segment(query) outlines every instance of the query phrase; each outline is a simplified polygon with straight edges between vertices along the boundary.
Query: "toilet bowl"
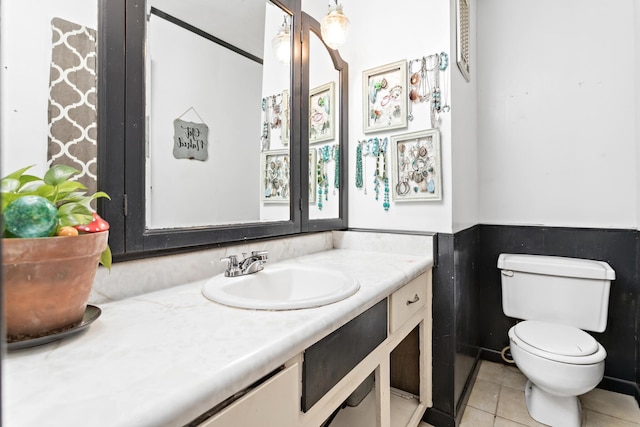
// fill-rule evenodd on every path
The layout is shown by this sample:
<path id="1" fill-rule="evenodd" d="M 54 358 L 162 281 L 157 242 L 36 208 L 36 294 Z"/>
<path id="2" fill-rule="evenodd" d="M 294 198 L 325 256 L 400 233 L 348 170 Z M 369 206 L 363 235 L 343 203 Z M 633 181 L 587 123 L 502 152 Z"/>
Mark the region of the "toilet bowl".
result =
<path id="1" fill-rule="evenodd" d="M 535 420 L 548 425 L 562 427 L 581 427 L 582 413 L 578 396 L 594 389 L 603 377 L 605 364 L 606 351 L 593 337 L 579 329 L 569 326 L 537 321 L 524 321 L 509 329 L 510 348 L 513 359 L 520 370 L 529 379 L 525 391 L 525 400 L 529 413 Z"/>
<path id="2" fill-rule="evenodd" d="M 502 303 L 505 315 L 522 321 L 511 328 L 508 333 L 512 357 L 518 367 L 529 380 L 525 392 L 525 399 L 530 415 L 539 422 L 556 427 L 580 427 L 582 416 L 578 396 L 595 388 L 603 377 L 605 365 L 606 351 L 593 337 L 584 331 L 603 332 L 607 325 L 608 303 L 611 281 L 615 280 L 615 272 L 606 262 L 593 260 L 537 255 L 515 254 L 501 254 L 498 259 L 498 267 L 501 271 Z"/>

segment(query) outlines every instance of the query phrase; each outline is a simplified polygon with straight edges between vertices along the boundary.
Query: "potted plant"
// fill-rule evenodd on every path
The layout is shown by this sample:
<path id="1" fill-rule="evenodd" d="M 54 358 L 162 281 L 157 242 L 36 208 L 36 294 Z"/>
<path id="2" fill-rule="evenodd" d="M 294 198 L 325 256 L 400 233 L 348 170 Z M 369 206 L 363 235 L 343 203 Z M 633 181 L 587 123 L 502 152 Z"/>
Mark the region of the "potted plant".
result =
<path id="1" fill-rule="evenodd" d="M 108 244 L 108 224 L 91 209 L 90 203 L 94 198 L 109 197 L 104 191 L 86 196 L 86 186 L 70 179 L 80 172 L 70 166 L 54 165 L 41 177 L 25 174 L 31 166 L 23 168 L 1 179 L 2 247 L 2 281 L 4 296 L 4 313 L 8 343 L 50 335 L 78 325 L 82 321 L 99 262 L 110 269 L 111 263 L 111 253 Z"/>

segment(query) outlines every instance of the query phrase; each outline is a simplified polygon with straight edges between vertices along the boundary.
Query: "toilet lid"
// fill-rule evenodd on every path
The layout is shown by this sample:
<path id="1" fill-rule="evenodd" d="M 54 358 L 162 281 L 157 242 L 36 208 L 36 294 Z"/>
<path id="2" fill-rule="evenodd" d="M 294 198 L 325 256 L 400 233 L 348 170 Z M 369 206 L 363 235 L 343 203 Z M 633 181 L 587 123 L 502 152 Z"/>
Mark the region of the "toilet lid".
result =
<path id="1" fill-rule="evenodd" d="M 521 340 L 531 346 L 546 352 L 566 356 L 586 356 L 591 355 L 597 352 L 599 348 L 597 341 L 590 335 L 583 331 L 574 327 L 537 321 L 526 321 L 518 323 L 513 329 L 516 336 Z"/>

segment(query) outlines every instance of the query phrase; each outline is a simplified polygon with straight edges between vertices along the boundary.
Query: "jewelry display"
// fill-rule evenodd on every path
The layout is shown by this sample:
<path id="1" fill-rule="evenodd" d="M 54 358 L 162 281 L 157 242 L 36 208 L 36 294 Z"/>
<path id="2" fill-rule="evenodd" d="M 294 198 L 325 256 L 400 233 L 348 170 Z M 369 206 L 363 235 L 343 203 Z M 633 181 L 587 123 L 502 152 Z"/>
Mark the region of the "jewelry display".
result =
<path id="1" fill-rule="evenodd" d="M 411 122 L 414 118 L 413 104 L 425 103 L 430 102 L 430 108 L 431 124 L 433 128 L 437 127 L 440 112 L 450 112 L 450 107 L 443 99 L 443 93 L 447 94 L 447 87 L 444 86 L 449 60 L 448 54 L 441 52 L 440 54 L 436 53 L 421 58 L 413 59 L 408 62 L 408 78 L 407 83 L 409 88 L 408 119 Z M 442 77 L 443 85 L 439 84 Z"/>
<path id="2" fill-rule="evenodd" d="M 362 141 L 358 141 L 356 149 L 356 188 L 363 188 L 363 174 L 362 176 L 363 170 Z"/>
<path id="3" fill-rule="evenodd" d="M 449 63 L 449 57 L 447 53 L 441 51 L 439 58 L 439 70 L 441 71 L 442 83 L 441 87 L 442 89 L 442 111 L 446 113 L 450 111 L 450 107 L 446 100 L 446 96 L 448 93 L 447 78 L 448 74 L 445 71 L 447 70 Z"/>
<path id="4" fill-rule="evenodd" d="M 376 131 L 407 127 L 407 74 L 406 70 L 407 64 L 406 59 L 393 63 L 363 71 L 362 87 L 363 101 L 363 132 L 367 133 Z"/>
<path id="5" fill-rule="evenodd" d="M 375 201 L 379 200 L 380 187 L 384 184 L 383 206 L 384 210 L 388 211 L 390 207 L 389 198 L 389 181 L 387 171 L 387 164 L 386 157 L 388 141 L 386 137 L 381 140 L 377 138 L 370 139 L 367 143 L 370 147 L 371 154 L 376 157 L 376 168 L 374 174 L 374 181 Z"/>
<path id="6" fill-rule="evenodd" d="M 336 192 L 336 189 L 339 189 L 340 185 L 340 167 L 339 156 L 340 158 L 339 150 L 339 146 L 336 144 L 332 146 L 332 157 L 335 165 L 334 172 L 334 188 L 333 193 L 335 196 Z"/>
<path id="7" fill-rule="evenodd" d="M 394 201 L 435 200 L 441 200 L 441 167 L 439 147 L 439 133 L 437 129 L 429 129 L 429 130 L 394 136 L 391 139 L 391 146 L 390 150 L 392 171 L 390 175 L 392 182 L 391 186 Z"/>
<path id="8" fill-rule="evenodd" d="M 266 151 L 270 149 L 271 145 L 271 130 L 281 129 L 281 142 L 284 143 L 288 142 L 288 129 L 282 129 L 283 125 L 288 127 L 288 116 L 289 112 L 288 103 L 288 91 L 264 97 L 261 104 L 262 114 L 262 122 L 261 147 L 262 151 Z"/>
<path id="9" fill-rule="evenodd" d="M 339 146 L 336 144 L 332 145 L 326 145 L 317 149 L 317 163 L 316 167 L 317 185 L 317 195 L 318 193 L 317 203 L 318 209 L 322 211 L 323 205 L 323 194 L 324 196 L 324 201 L 328 201 L 329 187 L 329 180 L 326 168 L 327 163 L 331 161 L 335 161 L 334 190 L 334 196 L 335 194 L 335 189 L 339 188 Z"/>
<path id="10" fill-rule="evenodd" d="M 268 105 L 270 102 L 270 97 L 265 97 L 267 98 L 262 98 L 262 110 L 261 117 L 263 125 L 262 124 L 261 145 L 261 150 L 266 151 L 270 149 L 270 139 L 269 116 L 269 110 Z"/>
<path id="11" fill-rule="evenodd" d="M 289 198 L 289 184 L 290 164 L 288 151 L 283 150 L 271 151 L 262 153 L 263 171 L 263 190 L 262 199 L 266 202 L 286 202 Z"/>
<path id="12" fill-rule="evenodd" d="M 333 140 L 335 136 L 334 124 L 335 86 L 335 82 L 330 82 L 326 84 L 310 90 L 309 101 L 309 143 L 311 144 L 319 142 Z"/>

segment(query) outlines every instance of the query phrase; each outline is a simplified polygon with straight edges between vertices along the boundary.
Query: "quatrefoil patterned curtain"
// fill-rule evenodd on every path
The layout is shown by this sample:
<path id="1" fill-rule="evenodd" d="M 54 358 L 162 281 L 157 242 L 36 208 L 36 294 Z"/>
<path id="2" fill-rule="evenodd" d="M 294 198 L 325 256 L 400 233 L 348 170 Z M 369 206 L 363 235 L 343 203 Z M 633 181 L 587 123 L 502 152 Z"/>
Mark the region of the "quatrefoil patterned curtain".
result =
<path id="1" fill-rule="evenodd" d="M 51 22 L 52 28 L 52 59 L 50 71 L 50 82 L 48 116 L 49 123 L 48 146 L 48 165 L 64 164 L 82 171 L 78 178 L 88 189 L 89 193 L 95 192 L 97 187 L 97 91 L 96 64 L 96 31 L 60 18 L 53 18 Z"/>

